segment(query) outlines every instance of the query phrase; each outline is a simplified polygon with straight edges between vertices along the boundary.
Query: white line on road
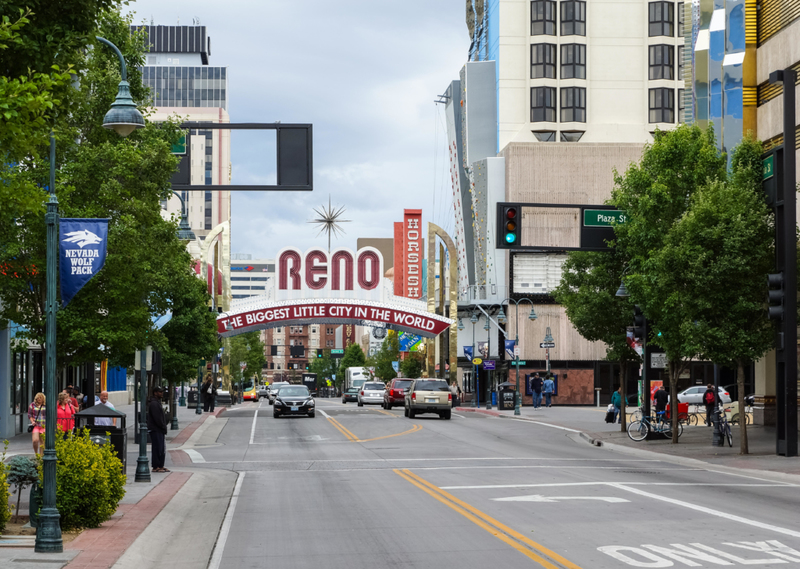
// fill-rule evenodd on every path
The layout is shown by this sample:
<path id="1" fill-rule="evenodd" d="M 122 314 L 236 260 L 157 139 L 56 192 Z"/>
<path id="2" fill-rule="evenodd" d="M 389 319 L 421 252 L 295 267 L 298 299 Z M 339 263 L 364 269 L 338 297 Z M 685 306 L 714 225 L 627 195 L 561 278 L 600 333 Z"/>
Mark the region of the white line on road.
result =
<path id="1" fill-rule="evenodd" d="M 193 449 L 182 449 L 190 458 L 193 463 L 206 463 L 204 457 L 197 451 Z"/>
<path id="2" fill-rule="evenodd" d="M 222 557 L 232 522 L 233 517 L 238 499 L 246 472 L 238 472 L 238 478 L 220 530 L 208 568 L 209 569 L 218 569 L 221 563 Z"/>
<path id="3" fill-rule="evenodd" d="M 258 416 L 258 411 L 261 407 L 261 402 L 259 402 L 259 405 L 254 414 L 254 416 L 251 429 L 250 438 L 249 444 L 254 444 L 254 438 L 257 418 Z"/>
<path id="4" fill-rule="evenodd" d="M 632 488 L 620 483 L 609 483 L 608 485 L 628 492 L 665 502 L 710 515 L 771 531 L 794 537 L 800 538 L 800 532 L 731 514 L 714 509 L 687 502 L 650 493 L 637 488 Z"/>
<path id="5" fill-rule="evenodd" d="M 317 408 L 318 411 L 326 418 L 330 418 L 330 417 L 324 410 Z"/>
<path id="6" fill-rule="evenodd" d="M 512 501 L 525 502 L 554 502 L 566 500 L 587 500 L 602 501 L 610 503 L 627 503 L 631 501 L 623 498 L 615 497 L 580 496 L 554 496 L 532 495 L 522 496 L 497 498 L 491 499 L 494 501 L 501 501 L 508 502 Z"/>
<path id="7" fill-rule="evenodd" d="M 556 425 L 543 422 L 530 420 L 520 419 L 513 419 L 511 420 L 527 423 L 531 423 L 539 425 L 557 429 L 571 432 L 576 433 L 581 433 L 581 431 L 579 430 L 563 427 L 558 425 Z"/>
<path id="8" fill-rule="evenodd" d="M 587 486 L 606 486 L 613 483 L 607 482 L 572 482 L 568 483 L 551 483 L 529 484 L 484 485 L 446 486 L 439 487 L 444 490 L 491 489 L 527 488 L 550 487 Z M 761 484 L 753 483 L 749 484 L 743 483 L 707 483 L 675 482 L 625 482 L 626 485 L 647 486 L 680 486 L 701 487 L 705 486 L 716 487 L 793 487 L 797 486 L 783 483 L 767 483 Z"/>

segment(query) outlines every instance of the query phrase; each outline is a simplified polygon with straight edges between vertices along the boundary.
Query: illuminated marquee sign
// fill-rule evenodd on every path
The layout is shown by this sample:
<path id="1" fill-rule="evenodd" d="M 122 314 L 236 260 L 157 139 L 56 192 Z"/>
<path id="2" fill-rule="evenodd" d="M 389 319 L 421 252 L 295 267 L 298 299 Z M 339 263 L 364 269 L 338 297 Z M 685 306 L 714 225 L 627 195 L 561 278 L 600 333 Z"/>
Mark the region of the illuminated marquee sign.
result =
<path id="1" fill-rule="evenodd" d="M 356 252 L 341 248 L 330 252 L 315 248 L 302 253 L 297 249 L 290 247 L 281 250 L 277 256 L 277 278 L 268 283 L 264 295 L 234 301 L 231 311 L 218 317 L 218 332 L 225 337 L 255 330 L 297 324 L 325 323 L 376 326 L 413 333 L 425 337 L 435 337 L 453 324 L 453 320 L 427 312 L 427 304 L 422 301 L 395 295 L 392 282 L 384 278 L 383 257 L 377 249 L 366 247 Z"/>

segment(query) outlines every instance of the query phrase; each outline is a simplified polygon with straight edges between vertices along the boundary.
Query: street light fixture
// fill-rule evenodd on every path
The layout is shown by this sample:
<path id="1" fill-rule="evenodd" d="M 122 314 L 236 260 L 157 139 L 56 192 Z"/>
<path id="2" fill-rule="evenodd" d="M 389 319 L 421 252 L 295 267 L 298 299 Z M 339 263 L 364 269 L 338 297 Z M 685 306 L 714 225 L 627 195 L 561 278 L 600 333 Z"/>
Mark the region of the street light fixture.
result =
<path id="1" fill-rule="evenodd" d="M 181 200 L 181 219 L 177 236 L 180 241 L 194 241 L 196 237 L 195 233 L 191 229 L 188 223 L 188 214 L 184 198 L 178 192 L 173 190 L 173 193 Z"/>
<path id="2" fill-rule="evenodd" d="M 624 281 L 621 281 L 621 283 L 618 289 L 615 294 L 616 297 L 625 298 L 629 297 L 630 295 L 624 283 Z"/>
<path id="3" fill-rule="evenodd" d="M 472 325 L 473 339 L 472 347 L 473 349 L 472 356 L 473 354 L 473 387 L 476 396 L 472 398 L 471 407 L 479 407 L 479 386 L 477 365 L 474 362 L 477 357 L 475 339 L 475 330 L 478 318 L 474 311 L 469 319 Z"/>
<path id="4" fill-rule="evenodd" d="M 527 298 L 523 298 L 516 300 L 511 298 L 507 298 L 502 301 L 499 313 L 497 319 L 502 324 L 507 324 L 507 319 L 502 304 L 507 301 L 515 304 L 515 349 L 518 349 L 519 341 L 519 337 L 518 333 L 519 327 L 519 304 L 524 301 L 531 303 L 531 310 L 528 316 L 529 321 L 534 321 L 538 318 L 532 300 Z M 518 353 L 515 353 L 514 359 L 516 367 L 516 391 L 514 415 L 517 416 L 521 414 L 520 408 L 521 404 L 520 384 L 519 380 L 520 376 L 519 364 L 520 360 Z"/>
<path id="5" fill-rule="evenodd" d="M 46 352 L 44 394 L 50 404 L 46 407 L 45 424 L 45 447 L 43 459 L 43 497 L 35 543 L 35 552 L 63 552 L 63 543 L 60 525 L 60 515 L 56 506 L 56 455 L 55 446 L 56 424 L 56 408 L 55 401 L 57 336 L 56 332 L 57 294 L 58 209 L 58 202 L 55 192 L 55 156 L 56 148 L 54 130 L 50 132 L 50 172 L 49 195 L 45 217 L 46 225 Z M 117 99 L 104 120 L 104 127 L 112 128 L 124 137 L 144 125 L 144 120 L 130 96 L 125 63 L 119 49 L 106 39 L 97 36 L 98 41 L 112 48 L 120 59 L 123 79 L 120 83 Z"/>

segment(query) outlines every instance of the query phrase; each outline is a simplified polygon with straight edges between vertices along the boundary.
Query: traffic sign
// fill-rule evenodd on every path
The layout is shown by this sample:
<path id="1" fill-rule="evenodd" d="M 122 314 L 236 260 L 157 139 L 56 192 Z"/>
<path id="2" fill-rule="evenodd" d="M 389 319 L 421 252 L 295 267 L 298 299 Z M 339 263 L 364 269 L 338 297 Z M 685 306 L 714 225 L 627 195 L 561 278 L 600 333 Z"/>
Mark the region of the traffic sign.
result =
<path id="1" fill-rule="evenodd" d="M 518 345 L 515 345 L 514 350 L 514 355 L 517 359 L 518 358 L 520 354 L 520 350 Z"/>
<path id="2" fill-rule="evenodd" d="M 485 370 L 495 370 L 495 361 L 493 360 L 488 360 L 483 362 L 484 371 Z"/>
<path id="3" fill-rule="evenodd" d="M 527 365 L 527 361 L 517 360 L 518 361 L 513 361 L 513 365 L 518 365 L 523 366 Z"/>
<path id="4" fill-rule="evenodd" d="M 626 212 L 615 210 L 596 210 L 586 209 L 584 212 L 584 226 L 605 227 L 612 226 L 612 224 L 624 224 L 627 220 Z"/>
<path id="5" fill-rule="evenodd" d="M 546 342 L 548 343 L 543 342 L 541 343 L 540 344 L 540 348 L 544 348 L 542 349 L 549 348 L 555 348 L 555 343 L 553 342 Z"/>
<path id="6" fill-rule="evenodd" d="M 331 354 L 333 355 L 340 354 L 344 354 L 344 350 L 342 349 L 331 349 Z"/>
<path id="7" fill-rule="evenodd" d="M 472 361 L 473 365 L 479 365 L 484 362 L 483 361 L 481 358 L 474 358 Z"/>
<path id="8" fill-rule="evenodd" d="M 762 180 L 766 180 L 770 178 L 774 175 L 774 154 L 772 154 L 762 160 L 763 171 L 762 174 Z"/>

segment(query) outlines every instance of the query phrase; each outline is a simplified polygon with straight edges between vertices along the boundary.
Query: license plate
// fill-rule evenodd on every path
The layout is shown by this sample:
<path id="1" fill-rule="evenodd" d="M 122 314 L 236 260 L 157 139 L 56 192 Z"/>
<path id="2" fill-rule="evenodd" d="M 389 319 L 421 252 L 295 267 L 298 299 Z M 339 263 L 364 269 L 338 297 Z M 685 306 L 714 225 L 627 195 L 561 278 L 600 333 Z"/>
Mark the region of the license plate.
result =
<path id="1" fill-rule="evenodd" d="M 298 407 L 294 406 L 295 407 L 291 407 L 291 411 L 298 411 Z"/>
<path id="2" fill-rule="evenodd" d="M 437 403 L 438 401 L 438 399 L 436 398 L 427 398 L 425 399 L 426 403 Z"/>

